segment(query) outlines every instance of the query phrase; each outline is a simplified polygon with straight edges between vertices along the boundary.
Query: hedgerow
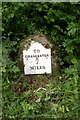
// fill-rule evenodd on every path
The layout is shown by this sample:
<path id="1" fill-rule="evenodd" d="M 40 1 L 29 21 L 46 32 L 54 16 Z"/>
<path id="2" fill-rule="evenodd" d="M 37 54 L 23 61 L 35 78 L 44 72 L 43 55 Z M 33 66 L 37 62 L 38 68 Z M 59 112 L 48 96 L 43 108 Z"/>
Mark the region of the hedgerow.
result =
<path id="1" fill-rule="evenodd" d="M 5 120 L 13 118 L 14 119 L 24 120 L 22 119 L 26 118 L 30 119 L 31 118 L 39 119 L 54 118 L 71 118 L 75 119 L 78 118 L 78 112 L 79 108 L 78 101 L 78 88 L 79 62 L 78 64 L 80 57 L 80 38 L 79 34 L 80 26 L 79 28 L 80 23 L 79 18 L 80 14 L 80 10 L 79 9 L 80 6 L 77 2 L 76 4 L 70 3 L 40 3 L 16 2 L 18 3 L 12 2 L 4 2 L 6 3 L 2 3 L 2 31 L 2 62 L 3 62 L 2 66 L 2 70 L 3 76 L 2 74 L 3 81 L 2 85 L 3 89 L 3 119 Z M 48 37 L 52 44 L 53 44 L 57 47 L 58 53 L 58 60 L 60 68 L 59 73 L 59 80 L 54 81 L 54 84 L 47 84 L 45 88 L 36 88 L 32 90 L 31 89 L 26 91 L 24 90 L 28 85 L 28 84 L 25 80 L 19 81 L 19 77 L 21 77 L 20 68 L 19 70 L 17 58 L 20 45 L 21 41 L 26 37 L 37 32 L 38 31 L 42 33 Z M 14 88 L 16 85 L 16 89 Z M 20 88 L 23 87 L 23 89 Z"/>

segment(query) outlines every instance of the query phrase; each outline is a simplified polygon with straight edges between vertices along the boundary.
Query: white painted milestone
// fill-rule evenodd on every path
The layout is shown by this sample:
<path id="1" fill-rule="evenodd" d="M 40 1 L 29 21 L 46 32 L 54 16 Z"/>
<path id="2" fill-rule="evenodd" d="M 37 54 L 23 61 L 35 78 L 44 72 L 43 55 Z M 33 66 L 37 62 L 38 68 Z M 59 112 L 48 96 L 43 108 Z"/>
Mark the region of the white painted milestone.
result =
<path id="1" fill-rule="evenodd" d="M 32 74 L 43 74 L 47 73 L 47 74 L 51 73 L 51 49 L 50 48 L 48 49 L 44 47 L 41 43 L 32 41 L 31 45 L 28 50 L 23 50 L 23 57 L 24 69 L 24 73 L 25 75 Z"/>

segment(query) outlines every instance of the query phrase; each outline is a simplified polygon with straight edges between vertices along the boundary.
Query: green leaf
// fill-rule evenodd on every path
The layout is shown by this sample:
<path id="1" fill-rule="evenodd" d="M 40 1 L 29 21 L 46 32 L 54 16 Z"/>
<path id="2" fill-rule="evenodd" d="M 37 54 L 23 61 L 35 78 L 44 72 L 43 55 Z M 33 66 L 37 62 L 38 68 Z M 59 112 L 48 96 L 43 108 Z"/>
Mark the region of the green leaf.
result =
<path id="1" fill-rule="evenodd" d="M 72 58 L 71 61 L 73 64 L 77 64 L 78 62 L 76 58 Z"/>

